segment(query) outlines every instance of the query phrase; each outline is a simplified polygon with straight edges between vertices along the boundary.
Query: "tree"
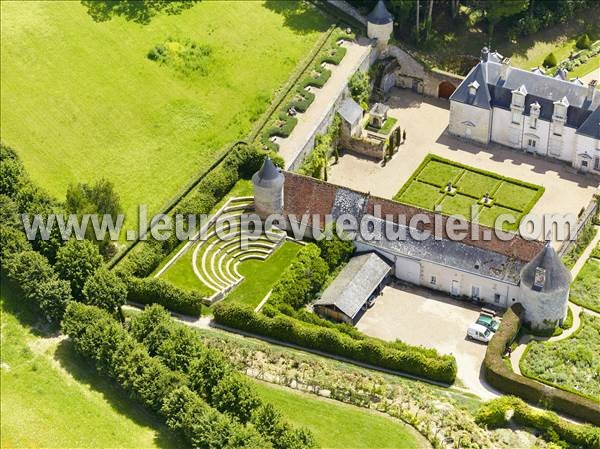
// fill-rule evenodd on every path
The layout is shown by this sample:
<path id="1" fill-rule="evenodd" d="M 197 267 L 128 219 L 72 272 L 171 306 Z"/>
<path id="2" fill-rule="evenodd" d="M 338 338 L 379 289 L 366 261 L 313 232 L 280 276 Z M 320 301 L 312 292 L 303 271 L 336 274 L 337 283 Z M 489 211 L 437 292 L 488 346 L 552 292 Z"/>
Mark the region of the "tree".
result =
<path id="1" fill-rule="evenodd" d="M 364 105 L 367 105 L 370 95 L 370 86 L 369 77 L 366 72 L 358 71 L 350 79 L 348 85 L 352 98 L 360 105 L 364 108 Z"/>
<path id="2" fill-rule="evenodd" d="M 415 39 L 418 44 L 420 40 L 420 4 L 419 0 L 416 0 L 416 13 L 415 34 Z"/>
<path id="3" fill-rule="evenodd" d="M 96 306 L 113 314 L 117 314 L 123 323 L 124 317 L 121 308 L 126 302 L 127 296 L 127 288 L 124 282 L 115 274 L 105 267 L 101 267 L 92 275 L 87 280 L 84 285 L 82 292 L 85 303 Z"/>
<path id="4" fill-rule="evenodd" d="M 80 217 L 84 214 L 98 214 L 101 221 L 103 215 L 110 215 L 114 223 L 117 217 L 122 211 L 119 196 L 111 182 L 105 179 L 100 179 L 95 184 L 91 185 L 85 183 L 71 184 L 67 190 L 65 205 L 68 213 L 76 214 Z M 92 241 L 96 241 L 99 245 L 102 253 L 106 255 L 110 250 L 110 235 L 106 235 L 104 241 L 97 241 L 94 232 L 93 225 L 89 222 L 86 231 L 86 238 Z"/>
<path id="5" fill-rule="evenodd" d="M 80 299 L 85 283 L 89 277 L 93 275 L 103 262 L 102 256 L 99 254 L 98 247 L 88 240 L 79 240 L 71 239 L 64 245 L 59 250 L 57 254 L 55 268 L 60 278 L 66 280 L 70 283 L 74 297 Z"/>
<path id="6" fill-rule="evenodd" d="M 4 267 L 7 271 L 10 278 L 18 283 L 27 296 L 27 292 L 32 291 L 35 285 L 46 281 L 52 278 L 55 273 L 48 261 L 44 256 L 35 251 L 31 250 L 18 253 L 9 258 L 9 259 Z"/>
<path id="7" fill-rule="evenodd" d="M 48 322 L 57 324 L 61 322 L 68 303 L 72 299 L 70 286 L 67 281 L 61 280 L 54 276 L 49 279 L 33 286 L 32 290 L 28 295 L 29 299 L 33 300 L 39 307 Z"/>
<path id="8" fill-rule="evenodd" d="M 577 40 L 576 45 L 577 48 L 582 50 L 591 48 L 592 43 L 590 38 L 588 34 L 586 33 L 585 33 Z"/>
<path id="9" fill-rule="evenodd" d="M 426 25 L 426 38 L 427 42 L 430 38 L 430 35 L 432 24 L 433 1 L 434 0 L 429 0 L 428 5 L 428 15 Z"/>
<path id="10" fill-rule="evenodd" d="M 22 186 L 26 177 L 26 174 L 23 166 L 15 151 L 11 148 L 0 143 L 0 194 L 14 198 Z"/>
<path id="11" fill-rule="evenodd" d="M 349 240 L 342 240 L 339 235 L 339 232 L 334 232 L 334 226 L 330 226 L 325 231 L 325 235 L 326 237 L 316 242 L 321 254 L 321 258 L 327 263 L 330 271 L 334 270 L 340 265 L 348 261 L 354 250 L 354 243 Z"/>
<path id="12" fill-rule="evenodd" d="M 558 63 L 558 62 L 557 58 L 553 52 L 552 52 L 548 54 L 544 60 L 543 65 L 548 68 L 551 67 L 555 67 Z"/>
<path id="13" fill-rule="evenodd" d="M 502 19 L 515 15 L 526 9 L 529 3 L 529 0 L 478 0 L 474 2 L 476 8 L 477 8 L 483 12 L 487 20 L 489 29 L 488 30 L 490 45 L 494 31 L 495 25 Z"/>
<path id="14" fill-rule="evenodd" d="M 10 256 L 21 252 L 31 250 L 31 245 L 24 235 L 20 230 L 10 226 L 5 225 L 3 222 L 0 222 L 0 261 L 4 262 Z"/>
<path id="15" fill-rule="evenodd" d="M 253 411 L 260 405 L 260 400 L 248 382 L 237 372 L 231 372 L 219 381 L 212 391 L 212 395 L 210 403 L 221 412 L 237 418 L 240 422 L 245 423 L 249 421 Z"/>

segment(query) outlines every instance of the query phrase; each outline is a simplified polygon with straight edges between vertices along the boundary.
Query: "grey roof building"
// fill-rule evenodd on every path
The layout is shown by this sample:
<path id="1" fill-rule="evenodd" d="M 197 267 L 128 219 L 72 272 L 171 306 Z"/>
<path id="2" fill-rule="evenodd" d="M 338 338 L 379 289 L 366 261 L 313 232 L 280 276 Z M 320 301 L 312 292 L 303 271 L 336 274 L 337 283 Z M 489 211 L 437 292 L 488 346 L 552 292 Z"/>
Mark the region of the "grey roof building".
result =
<path id="1" fill-rule="evenodd" d="M 484 144 L 493 142 L 541 156 L 549 156 L 569 163 L 583 173 L 594 172 L 600 175 L 600 145 L 598 139 L 600 132 L 600 120 L 597 119 L 600 107 L 600 94 L 597 90 L 597 80 L 591 80 L 587 86 L 578 79 L 567 80 L 568 73 L 561 68 L 554 76 L 547 75 L 539 67 L 530 71 L 512 67 L 509 60 L 484 48 L 481 53 L 480 63 L 476 64 L 450 97 L 450 110 L 449 133 Z"/>
<path id="2" fill-rule="evenodd" d="M 324 292 L 321 298 L 313 304 L 316 312 L 353 325 L 361 310 L 370 297 L 378 292 L 382 283 L 392 270 L 390 264 L 374 252 L 354 256 Z"/>

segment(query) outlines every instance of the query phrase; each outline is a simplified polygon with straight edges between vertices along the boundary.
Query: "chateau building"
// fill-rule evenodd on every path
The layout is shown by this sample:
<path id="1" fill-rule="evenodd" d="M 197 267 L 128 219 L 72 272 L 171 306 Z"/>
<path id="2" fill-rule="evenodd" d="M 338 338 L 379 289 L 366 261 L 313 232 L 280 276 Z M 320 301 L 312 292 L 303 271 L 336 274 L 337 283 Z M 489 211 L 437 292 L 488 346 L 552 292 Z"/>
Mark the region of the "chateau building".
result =
<path id="1" fill-rule="evenodd" d="M 530 153 L 566 161 L 583 173 L 591 172 L 600 174 L 600 94 L 597 90 L 597 80 L 592 80 L 586 87 L 579 79 L 567 80 L 565 71 L 559 71 L 555 77 L 548 76 L 538 69 L 528 71 L 512 67 L 509 60 L 483 47 L 480 61 L 470 72 L 451 96 L 449 133 L 484 144 L 493 142 Z"/>
<path id="2" fill-rule="evenodd" d="M 473 227 L 465 222 L 466 236 L 462 241 L 451 240 L 446 233 L 446 217 L 441 217 L 443 225 L 436 229 L 434 214 L 415 207 L 293 173 L 277 169 L 268 157 L 261 169 L 253 178 L 255 193 L 255 210 L 263 218 L 271 214 L 282 214 L 288 231 L 302 226 L 303 215 L 309 215 L 306 237 L 312 236 L 312 229 L 324 230 L 326 214 L 335 220 L 343 214 L 353 215 L 359 225 L 365 216 L 369 222 L 370 239 L 358 232 L 354 237 L 356 249 L 355 260 L 348 264 L 315 305 L 315 311 L 348 323 L 355 323 L 360 310 L 390 274 L 401 281 L 448 293 L 452 296 L 489 304 L 499 308 L 506 308 L 515 303 L 521 303 L 526 309 L 526 319 L 534 328 L 547 328 L 563 322 L 566 315 L 571 276 L 550 244 L 526 239 L 514 233 L 500 237 L 485 226 Z M 429 215 L 429 222 L 412 229 L 405 225 L 417 214 Z M 392 229 L 400 238 L 390 238 L 387 229 Z"/>

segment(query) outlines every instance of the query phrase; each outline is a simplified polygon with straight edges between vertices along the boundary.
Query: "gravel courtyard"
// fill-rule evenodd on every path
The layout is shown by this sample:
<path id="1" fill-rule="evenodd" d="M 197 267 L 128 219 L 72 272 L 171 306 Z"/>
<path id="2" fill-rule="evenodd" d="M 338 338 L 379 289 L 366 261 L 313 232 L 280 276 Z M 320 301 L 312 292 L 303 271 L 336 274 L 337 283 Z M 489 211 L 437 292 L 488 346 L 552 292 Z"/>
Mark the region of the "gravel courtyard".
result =
<path id="1" fill-rule="evenodd" d="M 472 392 L 485 399 L 497 396 L 483 381 L 481 369 L 487 346 L 467 339 L 466 335 L 467 327 L 477 319 L 480 309 L 462 301 L 454 300 L 445 295 L 421 288 L 402 284 L 392 284 L 385 287 L 372 308 L 368 309 L 360 319 L 356 327 L 366 334 L 390 341 L 398 339 L 409 344 L 435 348 L 441 353 L 452 354 L 456 357 L 458 368 L 458 379 Z"/>
<path id="2" fill-rule="evenodd" d="M 407 133 L 407 140 L 386 166 L 382 167 L 380 163 L 350 154 L 344 154 L 337 164 L 330 166 L 328 181 L 386 198 L 392 198 L 407 180 L 429 152 L 461 163 L 546 187 L 545 192 L 530 213 L 541 215 L 549 213 L 572 213 L 577 215 L 582 207 L 587 206 L 598 186 L 598 179 L 591 176 L 578 175 L 572 167 L 544 158 L 529 155 L 494 144 L 487 148 L 466 142 L 448 134 L 446 130 L 449 118 L 449 101 L 425 97 L 408 90 L 394 89 L 390 98 L 386 103 L 390 106 L 389 115 L 398 119 L 398 123 Z"/>

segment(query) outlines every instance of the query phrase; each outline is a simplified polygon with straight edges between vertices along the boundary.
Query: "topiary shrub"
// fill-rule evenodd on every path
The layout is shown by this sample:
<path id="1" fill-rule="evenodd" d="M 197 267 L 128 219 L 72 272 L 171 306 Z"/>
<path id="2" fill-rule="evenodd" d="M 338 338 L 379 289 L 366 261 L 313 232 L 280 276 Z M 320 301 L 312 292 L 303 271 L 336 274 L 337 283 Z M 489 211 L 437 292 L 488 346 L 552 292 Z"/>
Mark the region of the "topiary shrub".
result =
<path id="1" fill-rule="evenodd" d="M 592 42 L 588 34 L 586 33 L 585 33 L 579 37 L 576 43 L 577 48 L 582 50 L 591 48 Z"/>
<path id="2" fill-rule="evenodd" d="M 555 56 L 553 52 L 552 52 L 546 56 L 543 63 L 544 67 L 550 68 L 551 67 L 555 67 L 558 63 L 557 57 Z"/>

